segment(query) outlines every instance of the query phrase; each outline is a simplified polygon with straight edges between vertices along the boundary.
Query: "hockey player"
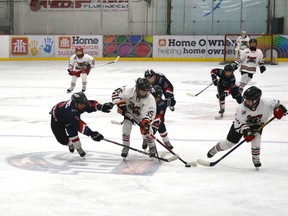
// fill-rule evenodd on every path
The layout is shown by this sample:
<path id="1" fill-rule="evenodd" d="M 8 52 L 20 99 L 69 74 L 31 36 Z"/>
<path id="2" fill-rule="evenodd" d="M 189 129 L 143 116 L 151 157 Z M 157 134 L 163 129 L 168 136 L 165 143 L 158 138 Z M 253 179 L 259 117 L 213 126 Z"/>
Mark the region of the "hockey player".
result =
<path id="1" fill-rule="evenodd" d="M 238 58 L 243 51 L 244 50 L 247 48 L 249 48 L 249 45 L 250 37 L 248 36 L 246 31 L 241 31 L 241 35 L 236 39 L 235 47 L 236 59 Z"/>
<path id="2" fill-rule="evenodd" d="M 156 103 L 157 107 L 156 112 L 156 116 L 152 123 L 153 133 L 154 134 L 158 131 L 164 143 L 169 149 L 173 149 L 173 147 L 170 142 L 166 128 L 165 121 L 165 115 L 167 107 L 166 103 L 165 102 L 162 98 L 162 94 L 163 95 L 161 87 L 157 85 L 153 85 L 155 86 L 151 86 L 150 91 L 153 96 L 154 96 Z M 142 148 L 145 149 L 147 148 L 147 144 L 146 140 L 143 140 Z"/>
<path id="3" fill-rule="evenodd" d="M 71 82 L 71 87 L 67 89 L 67 93 L 69 93 L 73 91 L 76 85 L 77 78 L 78 79 L 81 75 L 82 79 L 82 92 L 86 92 L 87 78 L 91 69 L 95 66 L 95 62 L 92 56 L 88 55 L 89 54 L 84 54 L 84 50 L 82 46 L 77 46 L 75 50 L 75 54 L 70 57 L 70 59 L 67 70 L 72 77 Z"/>
<path id="4" fill-rule="evenodd" d="M 264 67 L 263 55 L 262 51 L 259 49 L 257 49 L 257 40 L 255 39 L 250 39 L 249 44 L 250 47 L 244 50 L 234 63 L 230 64 L 234 67 L 235 71 L 237 69 L 239 64 L 241 64 L 240 69 L 241 74 L 241 78 L 239 88 L 241 95 L 242 93 L 244 88 L 251 80 L 256 72 L 256 67 L 259 66 L 260 68 L 260 72 L 263 73 L 266 69 L 265 65 Z"/>
<path id="5" fill-rule="evenodd" d="M 144 74 L 144 77 L 148 79 L 148 80 L 151 85 L 156 85 L 160 86 L 164 95 L 166 103 L 167 103 L 167 108 L 168 106 L 170 110 L 173 111 L 175 110 L 175 107 L 174 107 L 176 103 L 174 96 L 174 88 L 171 82 L 161 73 L 156 73 L 154 70 L 150 69 L 148 70 L 146 70 Z"/>
<path id="6" fill-rule="evenodd" d="M 135 87 L 128 87 L 124 86 L 115 90 L 112 95 L 112 102 L 117 105 L 118 109 L 118 113 L 124 115 L 124 120 L 122 130 L 122 135 L 123 145 L 130 146 L 130 136 L 132 128 L 133 121 L 138 121 L 140 126 L 140 130 L 143 139 L 147 141 L 149 148 L 150 156 L 156 156 L 156 150 L 155 143 L 150 134 L 154 133 L 153 132 L 151 125 L 152 120 L 155 118 L 156 110 L 156 103 L 154 97 L 150 93 L 150 84 L 146 78 L 137 78 Z M 129 148 L 124 147 L 122 151 L 121 156 L 125 158 L 128 156 Z"/>
<path id="7" fill-rule="evenodd" d="M 238 104 L 242 104 L 243 99 L 240 92 L 239 91 L 239 87 L 235 84 L 236 80 L 234 74 L 234 70 L 233 66 L 229 65 L 225 65 L 224 69 L 225 70 L 216 68 L 211 70 L 211 72 L 210 72 L 213 84 L 218 87 L 217 88 L 218 94 L 216 95 L 219 100 L 220 106 L 220 110 L 219 112 L 222 116 L 225 111 L 225 97 L 227 97 L 231 92 L 232 97 L 236 100 Z"/>
<path id="8" fill-rule="evenodd" d="M 70 152 L 73 153 L 75 148 L 81 157 L 83 157 L 86 155 L 85 151 L 82 149 L 80 140 L 78 134 L 78 132 L 91 137 L 95 141 L 100 141 L 104 138 L 102 134 L 96 131 L 92 131 L 85 122 L 80 119 L 80 115 L 85 112 L 91 113 L 99 110 L 108 114 L 113 107 L 113 103 L 109 102 L 107 103 L 101 104 L 96 101 L 92 100 L 88 100 L 85 94 L 81 92 L 73 93 L 70 100 L 66 101 L 60 102 L 54 106 L 50 112 L 51 116 L 51 128 L 54 135 L 57 140 L 60 144 L 68 146 Z"/>
<path id="9" fill-rule="evenodd" d="M 279 100 L 274 99 L 272 100 L 267 100 L 261 99 L 262 93 L 260 89 L 255 86 L 252 86 L 245 91 L 243 95 L 244 101 L 236 110 L 235 119 L 231 126 L 230 130 L 227 136 L 226 140 L 219 142 L 213 147 L 209 151 L 206 157 L 210 158 L 214 156 L 217 152 L 226 150 L 238 143 L 243 135 L 246 142 L 251 142 L 251 146 L 252 160 L 255 167 L 257 168 L 261 166 L 260 157 L 261 138 L 262 130 L 258 131 L 257 129 L 269 119 L 273 114 L 277 119 L 281 119 L 286 114 L 287 110 L 284 106 L 280 104 Z"/>

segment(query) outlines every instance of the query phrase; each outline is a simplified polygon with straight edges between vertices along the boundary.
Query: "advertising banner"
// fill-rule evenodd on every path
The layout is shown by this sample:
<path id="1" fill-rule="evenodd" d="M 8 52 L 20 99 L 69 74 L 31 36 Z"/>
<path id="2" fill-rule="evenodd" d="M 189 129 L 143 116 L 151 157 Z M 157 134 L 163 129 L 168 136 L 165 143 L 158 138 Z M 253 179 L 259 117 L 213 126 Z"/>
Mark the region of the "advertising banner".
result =
<path id="1" fill-rule="evenodd" d="M 9 36 L 0 36 L 0 58 L 9 58 Z"/>
<path id="2" fill-rule="evenodd" d="M 223 49 L 224 45 L 224 36 L 153 36 L 153 57 L 155 58 L 159 57 L 160 58 L 213 58 L 219 58 L 223 57 L 224 51 Z"/>
<path id="3" fill-rule="evenodd" d="M 55 57 L 69 57 L 74 54 L 75 54 L 75 48 L 78 46 L 82 46 L 84 49 L 84 53 L 86 53 L 94 57 L 102 57 L 102 43 L 103 45 L 102 35 L 80 35 L 72 36 L 66 35 L 64 36 L 56 36 Z"/>
<path id="4" fill-rule="evenodd" d="M 37 36 L 33 35 L 27 36 L 19 36 L 15 35 L 17 36 L 11 36 L 10 39 L 10 54 L 9 52 L 10 57 L 17 58 L 24 58 L 31 57 L 35 58 L 40 57 L 54 57 L 55 51 L 54 47 L 55 43 L 55 39 L 54 36 Z"/>
<path id="5" fill-rule="evenodd" d="M 103 47 L 103 56 L 106 57 L 116 56 L 127 57 L 152 57 L 152 52 L 153 36 L 145 35 L 106 35 L 108 36 L 104 36 Z"/>

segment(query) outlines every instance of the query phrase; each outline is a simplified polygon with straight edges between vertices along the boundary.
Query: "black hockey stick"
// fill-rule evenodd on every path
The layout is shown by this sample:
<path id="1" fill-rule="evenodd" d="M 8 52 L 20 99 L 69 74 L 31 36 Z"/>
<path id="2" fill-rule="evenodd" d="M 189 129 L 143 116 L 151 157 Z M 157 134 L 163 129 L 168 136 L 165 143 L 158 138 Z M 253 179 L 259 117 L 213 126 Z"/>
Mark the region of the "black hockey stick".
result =
<path id="1" fill-rule="evenodd" d="M 219 163 L 222 160 L 236 149 L 246 141 L 244 140 L 243 140 L 239 143 L 233 148 L 225 154 L 220 158 L 217 160 L 213 162 L 211 162 L 200 159 L 197 160 L 197 163 L 201 165 L 206 166 L 212 167 Z M 275 119 L 275 116 L 271 118 L 260 127 L 259 126 L 258 131 L 260 131 L 262 129 L 268 124 Z"/>
<path id="2" fill-rule="evenodd" d="M 163 143 L 152 134 L 150 134 L 151 138 L 155 140 L 160 144 L 172 154 L 177 157 L 178 157 L 179 160 L 185 164 L 185 167 L 197 166 L 197 163 L 195 162 L 187 162 L 183 160 L 180 156 L 175 153 L 170 149 Z M 140 126 L 139 122 L 138 122 L 132 118 L 132 115 L 131 117 L 126 115 L 124 115 L 128 118 L 140 127 Z"/>
<path id="3" fill-rule="evenodd" d="M 105 138 L 103 140 L 114 144 L 117 145 L 128 148 L 134 151 L 135 151 L 149 156 L 151 155 L 149 153 L 135 148 L 128 146 L 122 144 Z M 157 158 L 155 159 L 161 160 L 166 162 L 170 162 L 178 159 L 178 157 L 177 156 L 173 156 L 169 158 L 165 158 L 159 157 L 155 155 L 156 156 L 151 156 L 152 157 Z"/>
<path id="4" fill-rule="evenodd" d="M 187 95 L 190 96 L 195 97 L 202 93 L 203 92 L 207 89 L 212 85 L 214 84 L 212 83 L 209 84 L 209 85 L 202 90 L 196 94 L 195 94 L 188 92 Z"/>

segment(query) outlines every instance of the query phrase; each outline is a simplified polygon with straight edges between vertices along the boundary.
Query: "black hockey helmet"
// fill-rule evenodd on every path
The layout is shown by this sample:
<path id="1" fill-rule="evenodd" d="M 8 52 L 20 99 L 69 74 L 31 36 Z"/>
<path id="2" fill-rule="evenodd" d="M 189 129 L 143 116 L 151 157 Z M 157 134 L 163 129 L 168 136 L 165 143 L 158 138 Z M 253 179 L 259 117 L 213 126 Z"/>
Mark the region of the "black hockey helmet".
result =
<path id="1" fill-rule="evenodd" d="M 150 89 L 151 94 L 155 97 L 157 97 L 161 98 L 163 93 L 163 92 L 160 86 L 156 85 L 152 85 Z"/>
<path id="2" fill-rule="evenodd" d="M 71 97 L 72 102 L 76 103 L 75 104 L 76 109 L 77 108 L 77 104 L 87 104 L 88 100 L 86 96 L 83 92 L 77 92 L 79 93 L 74 93 Z"/>
<path id="3" fill-rule="evenodd" d="M 230 65 L 226 65 L 224 68 L 224 71 L 233 71 L 234 73 L 234 67 L 233 66 L 229 64 Z"/>
<path id="4" fill-rule="evenodd" d="M 262 95 L 262 91 L 258 88 L 256 86 L 252 86 L 250 87 L 245 91 L 243 95 L 244 101 L 244 105 L 250 109 L 253 110 L 255 110 L 259 103 L 260 99 Z M 251 100 L 252 102 L 252 104 L 251 105 L 246 103 L 246 100 Z"/>
<path id="5" fill-rule="evenodd" d="M 149 91 L 150 89 L 150 84 L 148 80 L 146 79 L 148 78 L 138 78 L 136 81 L 136 89 L 139 90 Z"/>
<path id="6" fill-rule="evenodd" d="M 145 71 L 144 76 L 145 78 L 149 78 L 156 74 L 154 70 L 150 69 L 149 69 Z"/>
<path id="7" fill-rule="evenodd" d="M 251 51 L 256 51 L 257 45 L 257 40 L 253 38 L 249 40 L 249 47 Z M 251 45 L 253 42 L 253 46 Z"/>

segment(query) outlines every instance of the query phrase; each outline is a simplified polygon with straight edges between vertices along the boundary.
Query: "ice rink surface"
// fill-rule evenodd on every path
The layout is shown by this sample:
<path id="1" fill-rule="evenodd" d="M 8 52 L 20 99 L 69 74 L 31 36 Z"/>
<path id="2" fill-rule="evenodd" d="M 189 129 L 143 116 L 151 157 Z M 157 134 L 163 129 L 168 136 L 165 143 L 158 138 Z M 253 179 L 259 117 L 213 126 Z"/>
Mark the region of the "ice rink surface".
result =
<path id="1" fill-rule="evenodd" d="M 58 144 L 51 131 L 49 110 L 57 103 L 69 99 L 71 95 L 65 92 L 70 85 L 70 78 L 67 74 L 67 61 L 18 61 L 16 62 L 1 62 L 0 83 L 1 98 L 0 103 L 1 122 L 0 127 L 1 150 L 0 157 L 0 216 L 29 216 L 33 215 L 50 216 L 72 216 L 76 215 L 89 216 L 114 216 L 118 215 L 129 216 L 205 216 L 248 216 L 252 215 L 271 216 L 287 215 L 288 189 L 288 117 L 271 122 L 264 130 L 262 138 L 261 158 L 262 166 L 258 172 L 252 165 L 250 143 L 245 143 L 229 155 L 214 167 L 205 167 L 201 166 L 188 168 L 179 160 L 168 163 L 158 161 L 147 156 L 130 150 L 127 160 L 123 161 L 120 155 L 121 147 L 105 141 L 96 142 L 80 133 L 83 148 L 87 153 L 85 159 L 79 157 L 77 153 L 69 153 L 67 147 Z M 232 122 L 237 103 L 229 96 L 226 100 L 226 112 L 223 120 L 215 120 L 219 109 L 216 93 L 216 87 L 212 86 L 197 97 L 187 96 L 187 92 L 197 93 L 211 83 L 210 69 L 221 66 L 215 62 L 144 62 L 120 61 L 114 64 L 92 70 L 89 76 L 86 94 L 89 99 L 97 100 L 102 103 L 110 101 L 113 90 L 124 85 L 134 85 L 137 78 L 143 76 L 146 69 L 153 69 L 166 75 L 174 85 L 177 104 L 174 113 L 167 109 L 166 124 L 171 142 L 174 146 L 173 151 L 186 161 L 191 162 L 200 159 L 215 161 L 227 152 L 218 153 L 210 160 L 206 158 L 207 151 L 220 140 L 225 139 Z M 288 107 L 288 85 L 287 62 L 275 66 L 267 65 L 267 71 L 261 75 L 258 70 L 251 83 L 262 89 L 263 98 L 277 98 Z M 111 124 L 111 120 L 123 120 L 114 107 L 112 113 L 107 114 L 102 112 L 84 113 L 81 118 L 94 130 L 98 130 L 108 139 L 121 143 L 121 126 Z M 131 147 L 141 149 L 142 142 L 138 126 L 133 126 L 131 138 Z M 166 158 L 171 156 L 166 149 L 156 143 L 159 153 L 167 152 Z M 81 90 L 81 79 L 77 80 L 76 92 Z M 238 83 L 241 75 L 237 70 L 235 73 Z M 98 60 L 97 64 L 106 63 Z"/>

